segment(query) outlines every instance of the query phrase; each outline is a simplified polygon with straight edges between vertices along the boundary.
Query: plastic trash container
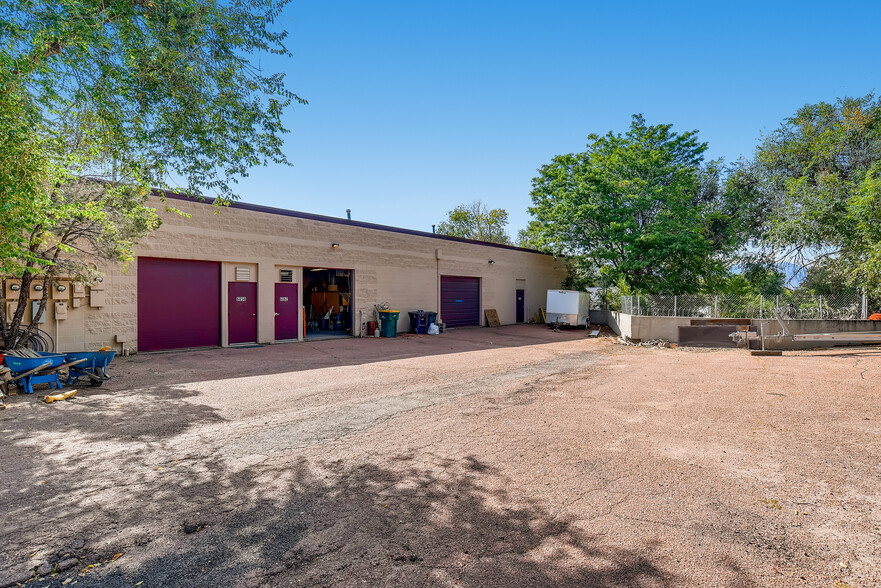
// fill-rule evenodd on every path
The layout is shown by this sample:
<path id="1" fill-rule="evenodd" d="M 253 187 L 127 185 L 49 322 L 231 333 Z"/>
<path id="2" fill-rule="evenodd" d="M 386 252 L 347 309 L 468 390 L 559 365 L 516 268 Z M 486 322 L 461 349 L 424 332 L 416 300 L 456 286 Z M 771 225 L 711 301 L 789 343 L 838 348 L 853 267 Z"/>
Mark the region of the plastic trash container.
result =
<path id="1" fill-rule="evenodd" d="M 396 310 L 383 310 L 379 312 L 381 323 L 380 332 L 382 337 L 396 337 L 397 331 L 397 324 L 400 312 Z"/>
<path id="2" fill-rule="evenodd" d="M 428 326 L 428 313 L 422 310 L 414 311 L 408 313 L 410 320 L 410 332 L 418 334 L 426 334 Z"/>

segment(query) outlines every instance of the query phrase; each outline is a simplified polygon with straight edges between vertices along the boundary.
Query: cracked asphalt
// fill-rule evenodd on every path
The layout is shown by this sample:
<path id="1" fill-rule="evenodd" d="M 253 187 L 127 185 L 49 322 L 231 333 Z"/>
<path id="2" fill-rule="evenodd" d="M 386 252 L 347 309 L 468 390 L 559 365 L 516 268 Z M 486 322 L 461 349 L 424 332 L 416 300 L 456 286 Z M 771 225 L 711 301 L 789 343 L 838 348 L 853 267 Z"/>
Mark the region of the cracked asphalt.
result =
<path id="1" fill-rule="evenodd" d="M 0 587 L 26 581 L 28 586 L 814 586 L 881 586 L 881 348 L 853 348 L 795 352 L 779 357 L 753 357 L 740 350 L 645 349 L 615 345 L 611 339 L 588 339 L 583 331 L 555 332 L 541 326 L 523 325 L 489 329 L 458 329 L 439 336 L 338 340 L 247 348 L 141 355 L 117 359 L 103 388 L 81 388 L 75 399 L 46 406 L 36 396 L 15 395 L 0 416 L 1 455 Z"/>

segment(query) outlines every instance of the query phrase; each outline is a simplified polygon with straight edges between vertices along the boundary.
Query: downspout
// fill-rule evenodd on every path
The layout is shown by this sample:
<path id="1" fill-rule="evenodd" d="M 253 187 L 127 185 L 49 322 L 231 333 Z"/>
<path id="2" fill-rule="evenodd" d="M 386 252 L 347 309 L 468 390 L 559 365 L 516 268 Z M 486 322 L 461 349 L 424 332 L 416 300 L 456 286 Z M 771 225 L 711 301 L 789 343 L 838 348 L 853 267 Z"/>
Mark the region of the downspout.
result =
<path id="1" fill-rule="evenodd" d="M 436 261 L 436 298 L 438 322 L 443 322 L 443 318 L 441 315 L 441 302 L 440 279 L 439 262 L 441 255 L 440 249 L 436 249 L 435 255 Z"/>

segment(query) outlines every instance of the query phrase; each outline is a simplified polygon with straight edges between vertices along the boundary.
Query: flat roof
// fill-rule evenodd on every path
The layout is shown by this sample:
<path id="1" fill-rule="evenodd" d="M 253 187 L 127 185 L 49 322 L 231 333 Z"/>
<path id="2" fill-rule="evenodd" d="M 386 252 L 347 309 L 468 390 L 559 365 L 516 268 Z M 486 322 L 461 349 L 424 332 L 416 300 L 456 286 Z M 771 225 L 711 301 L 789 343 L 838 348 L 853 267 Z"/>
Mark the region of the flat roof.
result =
<path id="1" fill-rule="evenodd" d="M 247 203 L 236 200 L 228 204 L 231 208 L 304 219 L 403 234 L 432 238 L 440 240 L 458 242 L 476 245 L 547 255 L 551 254 L 528 248 L 463 238 L 409 229 L 321 215 Z M 154 190 L 153 195 L 166 198 L 213 205 L 217 199 L 208 197 L 195 197 L 164 190 Z"/>

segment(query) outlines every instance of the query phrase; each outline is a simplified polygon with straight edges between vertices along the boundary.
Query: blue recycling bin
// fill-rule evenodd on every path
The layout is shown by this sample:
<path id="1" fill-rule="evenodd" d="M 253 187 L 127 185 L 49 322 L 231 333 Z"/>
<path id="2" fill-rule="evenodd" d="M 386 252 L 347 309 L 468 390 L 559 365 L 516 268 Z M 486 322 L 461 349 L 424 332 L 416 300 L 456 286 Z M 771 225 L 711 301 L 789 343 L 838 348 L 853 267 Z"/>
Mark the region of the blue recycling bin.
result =
<path id="1" fill-rule="evenodd" d="M 417 311 L 413 311 L 408 313 L 410 320 L 410 332 L 418 334 L 427 334 L 429 314 L 421 309 Z"/>

